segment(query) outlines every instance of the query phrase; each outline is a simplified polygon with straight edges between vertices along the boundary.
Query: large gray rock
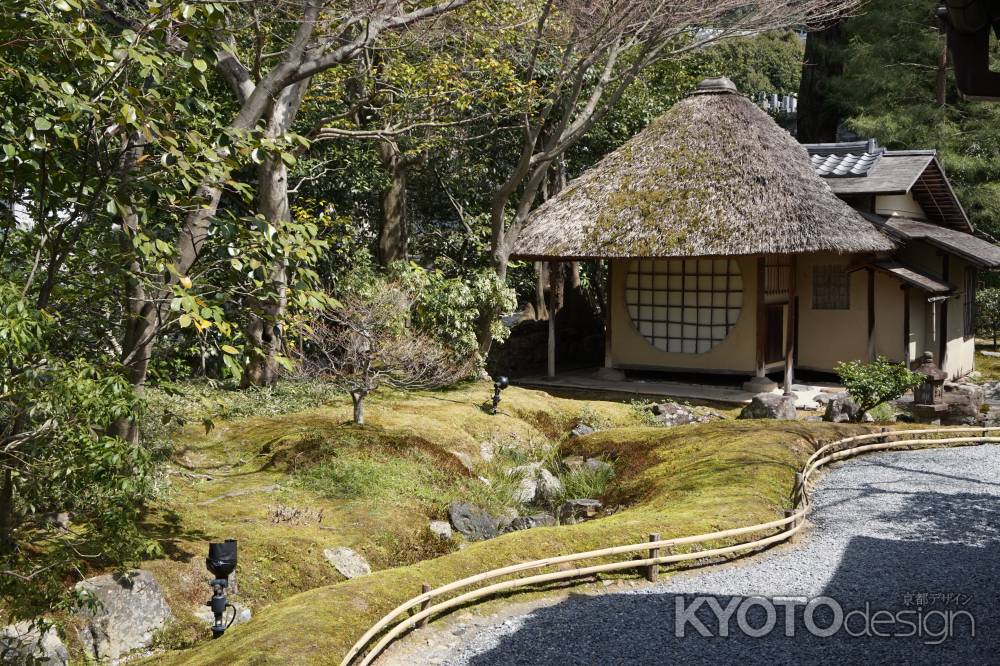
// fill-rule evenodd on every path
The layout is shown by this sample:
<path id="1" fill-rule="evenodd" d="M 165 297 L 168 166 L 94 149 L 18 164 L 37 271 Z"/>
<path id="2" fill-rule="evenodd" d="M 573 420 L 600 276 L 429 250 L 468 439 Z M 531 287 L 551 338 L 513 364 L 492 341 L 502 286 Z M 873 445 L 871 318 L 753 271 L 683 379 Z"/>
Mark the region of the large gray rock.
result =
<path id="1" fill-rule="evenodd" d="M 948 425 L 975 425 L 984 419 L 982 409 L 986 396 L 986 392 L 982 386 L 972 384 L 952 382 L 945 382 L 943 400 L 947 407 L 947 412 L 942 415 L 942 423 Z"/>
<path id="2" fill-rule="evenodd" d="M 581 423 L 571 430 L 571 437 L 582 437 L 596 432 L 596 429 L 586 424 Z"/>
<path id="3" fill-rule="evenodd" d="M 537 513 L 527 516 L 521 516 L 513 519 L 505 531 L 516 531 L 544 526 L 552 526 L 556 524 L 555 518 L 551 514 L 545 513 Z"/>
<path id="4" fill-rule="evenodd" d="M 494 538 L 497 534 L 497 521 L 482 508 L 467 502 L 456 501 L 449 504 L 447 510 L 449 520 L 453 528 L 468 539 L 474 541 Z"/>
<path id="5" fill-rule="evenodd" d="M 330 549 L 325 549 L 323 553 L 328 562 L 342 575 L 347 579 L 351 579 L 370 574 L 371 570 L 370 566 L 362 556 L 350 548 L 342 546 Z"/>
<path id="6" fill-rule="evenodd" d="M 513 499 L 520 504 L 545 503 L 557 497 L 562 493 L 563 487 L 561 481 L 550 472 L 544 468 L 540 462 L 535 462 L 511 468 L 506 472 L 510 477 L 519 478 L 519 484 L 514 493 Z"/>
<path id="7" fill-rule="evenodd" d="M 793 420 L 797 418 L 795 406 L 795 396 L 787 396 L 775 393 L 761 393 L 753 397 L 750 404 L 746 405 L 741 412 L 738 418 L 743 419 L 764 419 Z"/>
<path id="8" fill-rule="evenodd" d="M 603 505 L 599 500 L 593 499 L 573 499 L 565 502 L 559 507 L 559 520 L 561 524 L 570 525 L 599 517 Z"/>
<path id="9" fill-rule="evenodd" d="M 846 393 L 840 393 L 832 396 L 827 405 L 823 418 L 824 421 L 837 423 L 850 422 L 871 421 L 870 415 L 866 414 L 860 414 L 860 406 Z"/>
<path id="10" fill-rule="evenodd" d="M 29 664 L 41 666 L 63 666 L 69 664 L 69 653 L 53 626 L 47 627 L 44 632 L 29 622 L 25 621 L 6 626 L 0 629 L 0 663 L 9 664 Z"/>
<path id="11" fill-rule="evenodd" d="M 158 583 L 149 571 L 138 570 L 119 574 L 108 574 L 84 580 L 77 584 L 76 589 L 91 598 L 95 604 L 82 606 L 74 613 L 82 625 L 77 634 L 89 658 L 116 660 L 132 651 L 149 646 L 152 642 L 156 632 L 172 619 L 172 615 Z"/>
<path id="12" fill-rule="evenodd" d="M 536 475 L 537 488 L 535 498 L 535 503 L 542 503 L 552 501 L 563 493 L 563 485 L 559 479 L 546 469 L 540 469 Z"/>
<path id="13" fill-rule="evenodd" d="M 535 501 L 535 498 L 538 492 L 538 483 L 533 475 L 521 477 L 518 486 L 513 495 L 514 501 L 521 504 L 529 504 Z"/>

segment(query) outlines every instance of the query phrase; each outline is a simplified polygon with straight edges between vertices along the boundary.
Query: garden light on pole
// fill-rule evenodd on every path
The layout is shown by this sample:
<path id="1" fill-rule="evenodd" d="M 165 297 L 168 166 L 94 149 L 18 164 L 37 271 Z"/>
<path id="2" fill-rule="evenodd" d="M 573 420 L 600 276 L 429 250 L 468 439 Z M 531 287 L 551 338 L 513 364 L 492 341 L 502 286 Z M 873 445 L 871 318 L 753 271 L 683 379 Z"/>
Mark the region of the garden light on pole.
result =
<path id="1" fill-rule="evenodd" d="M 209 553 L 206 559 L 206 567 L 216 577 L 211 583 L 213 594 L 211 600 L 205 605 L 210 606 L 214 616 L 212 628 L 213 638 L 220 638 L 236 618 L 236 609 L 228 600 L 225 593 L 228 583 L 228 577 L 235 569 L 237 562 L 237 541 L 233 539 L 227 539 L 224 543 L 209 543 Z M 232 615 L 228 623 L 224 624 L 223 616 L 227 608 L 232 608 Z"/>
<path id="2" fill-rule="evenodd" d="M 509 379 L 505 376 L 499 376 L 494 383 L 494 393 L 492 399 L 492 408 L 491 413 L 495 415 L 498 411 L 498 406 L 501 400 L 501 391 L 505 389 L 509 386 Z"/>

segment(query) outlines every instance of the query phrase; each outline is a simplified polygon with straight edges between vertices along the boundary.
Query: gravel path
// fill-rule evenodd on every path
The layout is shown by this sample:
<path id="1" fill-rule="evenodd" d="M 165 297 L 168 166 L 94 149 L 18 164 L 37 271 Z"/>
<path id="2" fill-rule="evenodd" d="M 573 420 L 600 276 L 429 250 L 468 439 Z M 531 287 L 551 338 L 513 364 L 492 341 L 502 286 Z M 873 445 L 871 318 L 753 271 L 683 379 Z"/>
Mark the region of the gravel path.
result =
<path id="1" fill-rule="evenodd" d="M 575 597 L 521 615 L 497 617 L 463 636 L 457 646 L 419 661 L 465 666 L 529 664 L 758 664 L 951 663 L 974 664 L 1000 663 L 1000 572 L 1000 446 L 975 447 L 881 454 L 850 461 L 829 470 L 817 490 L 810 519 L 815 526 L 798 544 L 713 570 L 676 576 L 663 584 L 608 594 Z M 809 628 L 824 630 L 835 621 L 834 600 L 848 620 L 829 637 L 814 636 Z M 741 615 L 751 630 L 765 635 L 752 638 L 740 629 Z M 721 621 L 712 606 L 733 611 L 728 621 Z M 676 621 L 692 608 L 695 621 Z M 774 609 L 773 628 L 767 632 L 769 606 Z M 757 594 L 775 601 L 746 602 Z M 684 625 L 684 637 L 676 636 L 678 625 Z M 701 636 L 699 621 L 710 636 Z M 834 601 L 812 601 L 821 596 Z"/>

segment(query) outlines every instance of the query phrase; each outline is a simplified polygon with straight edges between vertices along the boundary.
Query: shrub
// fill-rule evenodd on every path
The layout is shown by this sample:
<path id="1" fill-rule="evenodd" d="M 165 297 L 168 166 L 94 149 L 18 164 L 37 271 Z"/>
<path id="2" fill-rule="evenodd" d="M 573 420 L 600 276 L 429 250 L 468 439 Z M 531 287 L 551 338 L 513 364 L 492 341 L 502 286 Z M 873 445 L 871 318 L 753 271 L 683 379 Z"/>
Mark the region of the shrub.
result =
<path id="1" fill-rule="evenodd" d="M 836 368 L 837 374 L 851 397 L 859 405 L 858 417 L 880 405 L 899 397 L 922 382 L 923 376 L 906 368 L 904 365 L 891 362 L 883 356 L 878 356 L 875 360 L 869 363 L 858 361 L 842 362 Z"/>
<path id="2" fill-rule="evenodd" d="M 92 565 L 120 565 L 153 553 L 154 545 L 139 535 L 137 524 L 140 507 L 150 493 L 152 461 L 146 448 L 106 435 L 109 425 L 120 419 L 134 419 L 142 406 L 124 377 L 81 359 L 62 360 L 53 342 L 57 321 L 25 300 L 16 286 L 0 283 L 0 601 L 12 617 L 32 617 L 49 608 L 65 607 L 74 600 L 64 583 Z"/>

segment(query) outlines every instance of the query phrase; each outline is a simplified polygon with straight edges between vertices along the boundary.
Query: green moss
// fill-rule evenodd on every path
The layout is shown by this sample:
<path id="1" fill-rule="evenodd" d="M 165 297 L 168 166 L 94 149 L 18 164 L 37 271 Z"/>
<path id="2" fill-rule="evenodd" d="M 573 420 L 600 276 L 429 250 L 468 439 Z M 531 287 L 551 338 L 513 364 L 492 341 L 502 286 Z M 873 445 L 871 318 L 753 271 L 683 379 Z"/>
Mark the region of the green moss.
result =
<path id="1" fill-rule="evenodd" d="M 794 472 L 820 444 L 859 430 L 863 427 L 801 422 L 736 422 L 726 421 L 669 428 L 622 427 L 563 442 L 559 455 L 601 456 L 613 461 L 618 472 L 604 499 L 626 507 L 610 516 L 582 524 L 511 533 L 440 557 L 303 592 L 262 610 L 252 622 L 230 631 L 224 640 L 203 643 L 195 649 L 157 657 L 157 663 L 222 664 L 337 663 L 353 642 L 382 615 L 420 590 L 421 583 L 440 585 L 478 572 L 525 560 L 644 540 L 651 531 L 667 537 L 707 532 L 772 519 L 788 506 Z M 554 399 L 513 392 L 507 410 L 532 412 L 539 402 L 547 402 L 557 415 L 565 413 Z"/>
<path id="2" fill-rule="evenodd" d="M 182 646 L 204 636 L 205 627 L 189 613 L 205 601 L 208 577 L 203 560 L 207 541 L 234 537 L 240 541 L 239 600 L 257 612 L 289 596 L 338 581 L 339 577 L 321 555 L 324 548 L 345 545 L 361 552 L 376 570 L 405 565 L 448 552 L 454 546 L 427 540 L 427 521 L 443 517 L 443 507 L 453 499 L 467 499 L 496 510 L 510 505 L 511 484 L 498 482 L 487 488 L 451 452 L 478 457 L 482 441 L 520 451 L 558 444 L 584 413 L 607 428 L 637 423 L 627 405 L 599 401 L 565 400 L 513 387 L 505 391 L 500 415 L 492 416 L 480 407 L 492 394 L 492 385 L 478 381 L 449 390 L 412 393 L 385 391 L 370 397 L 367 426 L 352 425 L 350 399 L 322 385 L 301 385 L 245 396 L 195 383 L 169 394 L 151 389 L 155 421 L 169 412 L 189 425 L 159 435 L 170 442 L 173 453 L 161 496 L 145 517 L 144 530 L 164 550 L 164 557 L 142 564 L 155 573 L 180 621 L 165 643 Z M 263 416 L 229 420 L 225 417 L 257 412 Z M 202 420 L 211 417 L 214 427 L 207 433 Z"/>

